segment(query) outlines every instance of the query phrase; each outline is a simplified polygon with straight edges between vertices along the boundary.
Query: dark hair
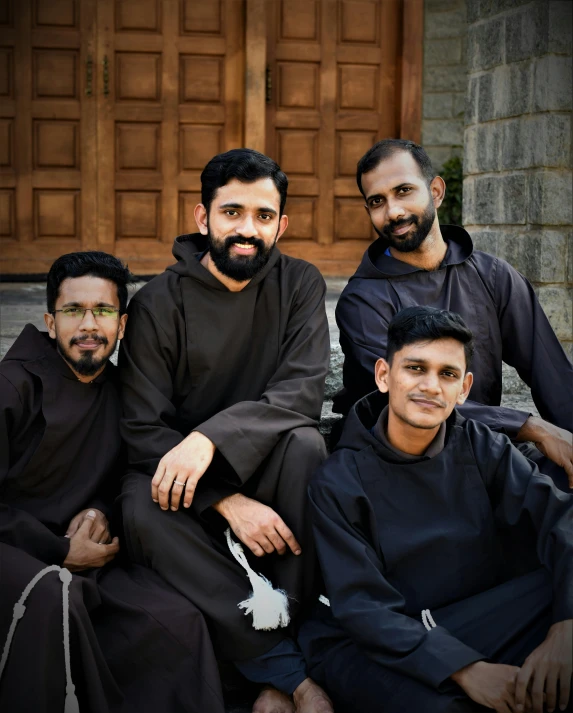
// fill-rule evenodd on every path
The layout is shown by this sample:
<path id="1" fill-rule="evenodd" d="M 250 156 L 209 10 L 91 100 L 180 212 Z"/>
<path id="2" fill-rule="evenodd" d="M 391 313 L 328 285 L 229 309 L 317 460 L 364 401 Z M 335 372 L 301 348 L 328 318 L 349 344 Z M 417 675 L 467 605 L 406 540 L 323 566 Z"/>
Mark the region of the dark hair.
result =
<path id="1" fill-rule="evenodd" d="M 121 313 L 125 313 L 128 298 L 127 285 L 135 281 L 127 266 L 122 263 L 119 259 L 107 253 L 99 251 L 82 251 L 62 255 L 52 264 L 47 279 L 47 309 L 51 314 L 55 309 L 56 301 L 59 295 L 59 289 L 62 282 L 68 278 L 75 278 L 88 275 L 109 280 L 116 284 Z"/>
<path id="2" fill-rule="evenodd" d="M 466 371 L 470 368 L 474 347 L 473 334 L 458 313 L 426 306 L 412 306 L 404 309 L 397 313 L 390 322 L 388 330 L 387 355 L 386 359 L 390 363 L 395 353 L 407 345 L 418 342 L 429 341 L 446 338 L 452 338 L 463 344 L 466 362 Z"/>
<path id="3" fill-rule="evenodd" d="M 211 159 L 204 169 L 201 175 L 201 200 L 208 213 L 217 189 L 228 184 L 233 178 L 245 183 L 251 183 L 264 178 L 272 178 L 280 197 L 280 215 L 283 213 L 287 197 L 288 181 L 287 177 L 275 161 L 263 154 L 252 149 L 241 148 L 231 150 L 218 155 Z"/>
<path id="4" fill-rule="evenodd" d="M 410 154 L 418 165 L 421 175 L 426 182 L 428 186 L 436 175 L 430 159 L 423 147 L 409 140 L 399 139 L 385 139 L 378 142 L 368 150 L 364 156 L 359 160 L 357 167 L 356 179 L 358 187 L 363 196 L 366 197 L 363 190 L 361 181 L 363 174 L 375 169 L 382 161 L 392 156 L 399 151 L 404 151 Z"/>

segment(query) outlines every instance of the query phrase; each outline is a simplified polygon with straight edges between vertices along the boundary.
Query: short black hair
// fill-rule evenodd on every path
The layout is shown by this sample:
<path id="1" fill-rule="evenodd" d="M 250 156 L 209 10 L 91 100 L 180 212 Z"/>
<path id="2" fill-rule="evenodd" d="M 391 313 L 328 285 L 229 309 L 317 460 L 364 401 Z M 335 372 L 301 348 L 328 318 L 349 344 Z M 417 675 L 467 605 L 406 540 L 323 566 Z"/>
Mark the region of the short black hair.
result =
<path id="1" fill-rule="evenodd" d="M 288 179 L 277 163 L 266 155 L 252 149 L 241 148 L 231 150 L 218 155 L 211 159 L 204 169 L 201 175 L 201 201 L 208 213 L 217 189 L 228 184 L 233 178 L 245 183 L 251 183 L 264 178 L 272 178 L 280 197 L 280 215 L 283 213 L 287 197 Z"/>
<path id="2" fill-rule="evenodd" d="M 53 314 L 58 296 L 61 283 L 68 278 L 75 278 L 88 275 L 109 280 L 116 284 L 121 314 L 126 311 L 128 296 L 127 285 L 136 281 L 127 266 L 114 256 L 101 251 L 82 251 L 65 254 L 59 257 L 51 266 L 47 279 L 47 311 Z"/>
<path id="3" fill-rule="evenodd" d="M 361 194 L 366 198 L 362 186 L 362 175 L 374 169 L 384 160 L 392 156 L 399 151 L 404 151 L 410 154 L 418 165 L 421 175 L 428 186 L 437 175 L 433 167 L 430 159 L 423 147 L 409 140 L 401 139 L 383 139 L 372 146 L 360 160 L 357 165 L 356 181 Z"/>
<path id="4" fill-rule="evenodd" d="M 387 350 L 386 360 L 391 363 L 394 354 L 407 345 L 418 342 L 432 341 L 445 338 L 452 338 L 463 344 L 466 362 L 466 371 L 470 368 L 474 350 L 474 341 L 472 332 L 458 313 L 427 306 L 414 306 L 403 309 L 394 316 L 390 322 L 388 329 Z"/>

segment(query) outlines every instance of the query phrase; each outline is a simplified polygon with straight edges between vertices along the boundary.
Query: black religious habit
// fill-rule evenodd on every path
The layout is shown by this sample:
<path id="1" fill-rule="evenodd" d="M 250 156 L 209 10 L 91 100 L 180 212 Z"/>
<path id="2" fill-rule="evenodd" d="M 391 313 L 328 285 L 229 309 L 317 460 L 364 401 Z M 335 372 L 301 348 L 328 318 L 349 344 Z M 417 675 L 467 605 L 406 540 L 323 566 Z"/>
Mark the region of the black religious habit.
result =
<path id="1" fill-rule="evenodd" d="M 334 411 L 346 414 L 354 402 L 374 389 L 374 366 L 377 359 L 386 355 L 388 325 L 393 316 L 403 308 L 418 305 L 431 306 L 459 313 L 475 336 L 475 354 L 472 366 L 474 377 L 471 398 L 459 410 L 466 417 L 480 421 L 514 438 L 530 414 L 500 406 L 502 390 L 502 361 L 514 367 L 528 386 L 541 417 L 569 431 L 573 431 L 573 368 L 542 309 L 530 283 L 504 260 L 475 249 L 468 233 L 458 226 L 440 226 L 448 251 L 439 269 L 431 271 L 416 268 L 385 253 L 389 244 L 380 237 L 367 249 L 360 265 L 344 290 L 337 305 L 336 317 L 340 332 L 340 343 L 345 356 L 343 371 L 343 389 L 334 399 Z"/>
<path id="2" fill-rule="evenodd" d="M 478 660 L 487 658 L 518 666 L 543 639 L 552 622 L 573 618 L 573 496 L 562 492 L 512 445 L 508 437 L 454 411 L 447 423 L 444 446 L 416 458 L 396 451 L 374 433 L 386 399 L 377 391 L 358 402 L 350 412 L 337 449 L 314 475 L 309 489 L 316 544 L 330 606 L 319 605 L 313 619 L 304 626 L 300 640 L 312 674 L 330 691 L 342 711 L 469 711 L 477 708 L 449 679 L 452 673 Z M 505 539 L 508 532 L 514 537 L 536 540 L 537 568 L 516 579 L 508 579 L 505 558 Z"/>
<path id="3" fill-rule="evenodd" d="M 115 367 L 111 364 L 90 383 L 81 383 L 55 349 L 55 341 L 28 324 L 0 364 L 0 651 L 4 650 L 16 603 L 30 581 L 48 565 L 63 566 L 71 541 L 64 536 L 71 519 L 85 508 L 97 508 L 109 516 L 114 492 L 118 487 L 122 460 L 119 427 L 120 409 Z M 219 678 L 210 640 L 202 614 L 152 572 L 138 566 L 119 567 L 118 558 L 104 568 L 73 574 L 69 594 L 71 678 L 75 686 L 81 713 L 184 713 L 223 712 Z M 63 713 L 67 679 L 65 674 L 62 583 L 56 570 L 44 576 L 29 594 L 24 615 L 18 622 L 0 683 L 0 709 L 16 713 Z"/>
<path id="4" fill-rule="evenodd" d="M 207 247 L 206 238 L 196 234 L 177 237 L 173 251 L 178 262 L 143 287 L 130 302 L 128 323 L 119 358 L 122 383 L 122 433 L 128 446 L 129 472 L 123 487 L 123 512 L 130 554 L 134 560 L 151 566 L 202 610 L 210 622 L 216 647 L 221 656 L 235 660 L 254 658 L 270 649 L 286 636 L 286 630 L 257 631 L 237 605 L 250 595 L 250 585 L 244 571 L 230 555 L 223 534 L 227 524 L 210 506 L 237 491 L 274 508 L 291 529 L 302 547 L 303 555 L 283 554 L 251 559 L 254 570 L 265 571 L 275 586 L 287 590 L 294 616 L 313 591 L 316 570 L 305 493 L 311 474 L 325 456 L 324 443 L 317 430 L 329 360 L 329 335 L 324 303 L 325 283 L 317 269 L 307 262 L 282 255 L 275 246 L 265 267 L 240 292 L 231 292 L 199 262 Z M 163 512 L 151 499 L 151 479 L 161 458 L 195 429 L 209 438 L 217 448 L 213 462 L 198 484 L 191 509 Z"/>

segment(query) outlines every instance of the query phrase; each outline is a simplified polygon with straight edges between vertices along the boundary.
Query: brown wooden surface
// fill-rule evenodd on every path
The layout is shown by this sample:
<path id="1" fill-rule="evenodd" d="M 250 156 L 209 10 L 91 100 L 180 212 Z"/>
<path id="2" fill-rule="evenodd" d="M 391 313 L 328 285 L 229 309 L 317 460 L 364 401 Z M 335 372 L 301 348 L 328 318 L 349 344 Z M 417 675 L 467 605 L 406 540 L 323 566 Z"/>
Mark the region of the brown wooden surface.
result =
<path id="1" fill-rule="evenodd" d="M 0 273 L 39 273 L 47 271 L 55 257 L 67 252 L 94 247 L 97 200 L 95 165 L 96 146 L 94 96 L 86 93 L 86 70 L 89 58 L 93 53 L 95 37 L 95 0 L 61 0 L 56 4 L 46 0 L 5 0 L 3 14 L 1 62 L 0 111 L 0 156 L 4 156 L 0 166 Z"/>
<path id="2" fill-rule="evenodd" d="M 97 248 L 118 254 L 139 274 L 157 273 L 172 261 L 171 246 L 176 234 L 196 230 L 192 210 L 200 198 L 200 172 L 214 154 L 243 144 L 266 152 L 278 161 L 289 177 L 289 228 L 281 242 L 283 252 L 311 260 L 326 274 L 352 274 L 373 234 L 354 180 L 357 159 L 379 138 L 397 136 L 419 139 L 421 107 L 423 0 L 57 0 L 1 0 L 0 13 L 0 273 L 45 273 L 54 259 L 66 251 Z M 267 89 L 266 66 L 272 86 Z"/>

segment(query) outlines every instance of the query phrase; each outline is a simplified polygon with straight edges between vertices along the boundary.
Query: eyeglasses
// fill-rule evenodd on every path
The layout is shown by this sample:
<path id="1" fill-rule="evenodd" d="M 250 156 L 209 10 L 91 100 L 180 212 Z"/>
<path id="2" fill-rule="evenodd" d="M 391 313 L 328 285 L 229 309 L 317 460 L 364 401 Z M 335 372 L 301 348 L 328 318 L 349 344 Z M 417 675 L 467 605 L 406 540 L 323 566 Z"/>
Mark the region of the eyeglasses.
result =
<path id="1" fill-rule="evenodd" d="M 92 308 L 69 307 L 62 309 L 53 311 L 53 314 L 60 312 L 66 318 L 79 321 L 83 320 L 87 311 L 91 311 L 93 316 L 96 320 L 100 319 L 109 320 L 117 318 L 119 314 L 119 309 L 112 307 L 103 306 Z"/>

